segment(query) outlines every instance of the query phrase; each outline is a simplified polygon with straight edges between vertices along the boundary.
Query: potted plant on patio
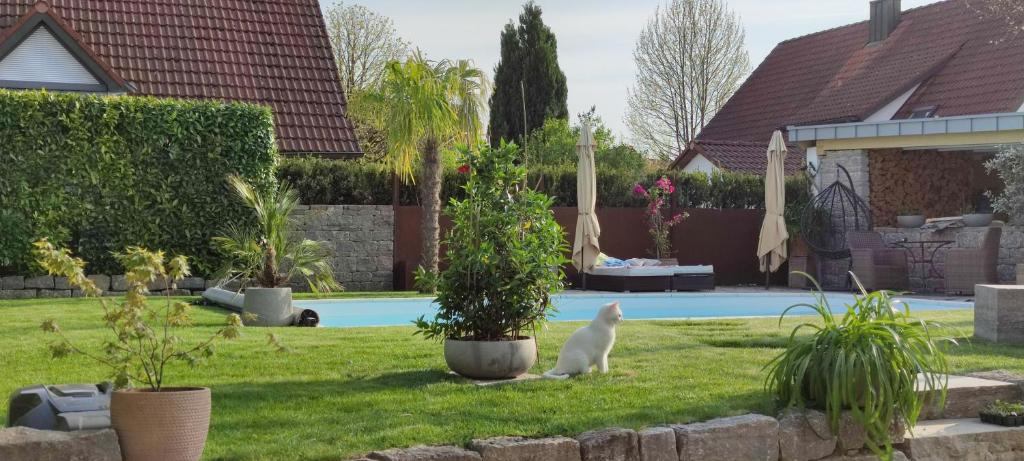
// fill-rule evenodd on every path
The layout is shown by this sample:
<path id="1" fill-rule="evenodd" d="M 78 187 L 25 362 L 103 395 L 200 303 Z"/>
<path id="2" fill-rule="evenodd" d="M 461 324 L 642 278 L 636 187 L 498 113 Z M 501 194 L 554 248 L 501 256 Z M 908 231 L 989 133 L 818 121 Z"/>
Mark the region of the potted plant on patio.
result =
<path id="1" fill-rule="evenodd" d="M 1009 427 L 1015 427 L 1024 425 L 1024 405 L 1020 402 L 1006 402 L 1001 400 L 997 400 L 987 405 L 979 414 L 980 420 L 985 423 Z"/>
<path id="2" fill-rule="evenodd" d="M 817 288 L 815 303 L 794 305 L 786 309 L 780 318 L 780 323 L 790 311 L 800 308 L 812 309 L 820 318 L 820 322 L 803 322 L 792 331 L 785 350 L 769 363 L 766 386 L 784 405 L 803 408 L 808 407 L 826 411 L 833 434 L 838 434 L 843 413 L 848 411 L 854 422 L 865 428 L 868 447 L 885 460 L 892 456 L 892 427 L 913 427 L 922 409 L 932 396 L 938 395 L 938 405 L 944 407 L 949 366 L 941 344 L 946 342 L 957 344 L 954 339 L 939 336 L 941 325 L 912 317 L 906 304 L 893 298 L 893 293 L 885 291 L 867 292 L 852 272 L 852 278 L 860 289 L 860 293 L 841 315 L 833 314 L 832 307 L 816 281 L 804 274 Z"/>
<path id="3" fill-rule="evenodd" d="M 436 285 L 438 310 L 432 321 L 422 317 L 415 321 L 419 335 L 444 340 L 444 357 L 450 369 L 463 376 L 478 379 L 510 378 L 523 374 L 535 364 L 537 352 L 535 338 L 525 335 L 544 322 L 553 310 L 551 295 L 562 289 L 564 275 L 561 268 L 567 261 L 564 256 L 568 250 L 560 227 L 550 209 L 553 199 L 523 186 L 526 170 L 516 162 L 520 151 L 514 144 L 502 144 L 499 148 L 482 147 L 478 153 L 461 149 L 465 165 L 459 170 L 468 176 L 464 189 L 464 199 L 451 201 L 445 212 L 452 220 L 452 228 L 445 241 L 447 267 L 433 280 L 422 280 L 429 274 L 421 271 L 418 282 Z"/>
<path id="4" fill-rule="evenodd" d="M 127 292 L 124 299 L 98 298 L 103 310 L 103 320 L 114 335 L 103 344 L 102 353 L 90 352 L 73 344 L 53 319 L 44 320 L 42 330 L 58 335 L 58 339 L 49 345 L 54 358 L 72 355 L 85 356 L 109 368 L 116 388 L 111 398 L 111 418 L 125 461 L 160 459 L 168 461 L 194 461 L 201 457 L 208 432 L 211 407 L 210 389 L 201 387 L 167 387 L 165 377 L 167 368 L 174 363 L 183 363 L 194 367 L 213 354 L 212 343 L 218 339 L 232 339 L 239 336 L 243 320 L 236 314 L 228 314 L 223 326 L 204 339 L 190 344 L 193 334 L 183 335 L 183 331 L 192 324 L 191 307 L 187 302 L 174 300 L 167 294 L 164 302 L 152 306 L 147 300 L 148 286 L 160 283 L 168 294 L 177 282 L 191 273 L 186 259 L 182 256 L 166 259 L 163 252 L 151 251 L 138 247 L 130 247 L 116 257 L 124 267 Z M 58 249 L 45 239 L 34 243 L 37 261 L 49 274 L 67 277 L 69 284 L 81 290 L 85 296 L 100 298 L 102 292 L 84 273 L 85 263 L 65 249 Z"/>
<path id="5" fill-rule="evenodd" d="M 897 217 L 897 222 L 900 228 L 914 229 L 922 227 L 926 222 L 926 218 L 918 209 L 912 208 L 904 208 L 899 213 Z"/>
<path id="6" fill-rule="evenodd" d="M 994 213 L 990 201 L 987 196 L 982 195 L 977 198 L 973 204 L 969 203 L 965 204 L 962 219 L 966 227 L 988 227 L 994 220 Z"/>
<path id="7" fill-rule="evenodd" d="M 245 287 L 244 312 L 254 314 L 255 318 L 245 323 L 263 326 L 282 326 L 291 324 L 293 319 L 292 290 L 288 283 L 300 275 L 314 292 L 340 290 L 341 286 L 334 278 L 329 252 L 323 243 L 303 238 L 295 229 L 294 211 L 299 204 L 298 194 L 285 183 L 266 191 L 259 191 L 236 174 L 227 178 L 230 186 L 245 205 L 254 212 L 255 227 L 233 224 L 229 226 L 227 235 L 213 238 L 213 242 L 228 257 L 218 276 L 225 278 L 239 278 L 245 285 L 252 281 L 256 286 Z"/>

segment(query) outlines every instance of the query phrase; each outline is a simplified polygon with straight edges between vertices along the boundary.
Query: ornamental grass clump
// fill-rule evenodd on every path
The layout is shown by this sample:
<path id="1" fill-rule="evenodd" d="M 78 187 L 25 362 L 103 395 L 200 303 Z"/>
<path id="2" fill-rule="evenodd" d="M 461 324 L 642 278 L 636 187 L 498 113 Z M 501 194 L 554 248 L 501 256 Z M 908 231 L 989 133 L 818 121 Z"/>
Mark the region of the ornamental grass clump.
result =
<path id="1" fill-rule="evenodd" d="M 835 316 L 818 283 L 808 275 L 802 273 L 817 286 L 815 304 L 804 303 L 791 306 L 783 312 L 780 322 L 791 311 L 798 308 L 811 308 L 820 318 L 820 323 L 803 323 L 792 330 L 785 350 L 769 364 L 766 386 L 783 404 L 793 407 L 808 407 L 825 410 L 834 433 L 838 433 L 842 412 L 849 411 L 854 420 L 866 430 L 868 447 L 884 459 L 890 459 L 892 452 L 891 428 L 901 425 L 910 428 L 914 427 L 928 395 L 939 394 L 938 406 L 945 405 L 949 366 L 941 344 L 956 343 L 955 339 L 937 335 L 942 325 L 912 317 L 907 304 L 893 298 L 894 293 L 886 291 L 867 292 L 855 277 L 860 293 L 841 316 Z"/>
<path id="2" fill-rule="evenodd" d="M 194 367 L 213 355 L 213 342 L 219 339 L 234 339 L 239 337 L 243 319 L 237 314 L 227 315 L 223 326 L 211 335 L 193 344 L 187 344 L 180 334 L 182 329 L 192 325 L 191 304 L 172 299 L 169 294 L 177 282 L 191 274 L 187 258 L 180 255 L 167 260 L 163 252 L 131 247 L 115 255 L 125 269 L 126 293 L 123 299 L 100 298 L 102 291 L 84 273 L 85 261 L 73 256 L 68 249 L 59 249 L 43 238 L 33 244 L 38 264 L 52 275 L 67 277 L 70 286 L 78 288 L 88 297 L 97 297 L 103 309 L 103 321 L 113 334 L 103 345 L 100 353 L 91 352 L 74 345 L 65 335 L 55 320 L 47 319 L 42 324 L 42 329 L 59 337 L 49 346 L 54 359 L 76 354 L 82 355 L 110 368 L 115 387 L 122 388 L 138 383 L 157 393 L 164 389 L 166 367 L 175 362 L 183 362 L 189 366 Z M 149 303 L 147 296 L 150 284 L 160 284 L 165 290 L 165 301 L 155 306 Z"/>
<path id="3" fill-rule="evenodd" d="M 523 186 L 526 170 L 517 163 L 519 151 L 514 144 L 504 144 L 498 148 L 482 147 L 478 153 L 463 149 L 461 154 L 466 166 L 461 169 L 467 176 L 464 199 L 451 201 L 445 212 L 453 221 L 451 232 L 445 239 L 447 266 L 435 280 L 427 280 L 429 273 L 420 271 L 418 283 L 437 285 L 438 314 L 430 321 L 422 317 L 415 322 L 419 332 L 429 338 L 486 341 L 519 340 L 524 332 L 534 329 L 554 311 L 550 296 L 562 289 L 564 275 L 561 268 L 566 262 L 564 255 L 568 250 L 560 227 L 551 210 L 552 198 Z"/>

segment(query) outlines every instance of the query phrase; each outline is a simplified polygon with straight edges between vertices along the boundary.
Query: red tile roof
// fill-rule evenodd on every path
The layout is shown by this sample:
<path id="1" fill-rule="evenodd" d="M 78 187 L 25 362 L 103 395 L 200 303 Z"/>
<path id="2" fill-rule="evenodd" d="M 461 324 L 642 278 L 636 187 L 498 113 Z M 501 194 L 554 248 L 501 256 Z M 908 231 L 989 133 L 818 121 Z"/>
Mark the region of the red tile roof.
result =
<path id="1" fill-rule="evenodd" d="M 77 33 L 82 45 L 136 89 L 133 93 L 163 97 L 236 100 L 270 105 L 274 113 L 281 152 L 304 153 L 350 154 L 360 152 L 351 123 L 346 117 L 346 104 L 317 0 L 51 0 L 52 11 Z M 4 33 L 32 8 L 37 0 L 0 0 L 0 28 Z"/>
<path id="2" fill-rule="evenodd" d="M 684 153 L 673 162 L 671 168 L 682 168 L 698 155 L 701 155 L 720 168 L 731 172 L 764 175 L 767 168 L 767 142 L 723 141 L 699 140 L 691 143 Z M 805 159 L 804 151 L 795 144 L 787 145 L 788 153 L 785 164 L 785 169 L 787 176 L 796 173 L 804 167 Z"/>
<path id="3" fill-rule="evenodd" d="M 801 37 L 780 43 L 776 47 L 700 134 L 699 139 L 768 142 L 773 131 L 791 125 L 854 121 L 861 121 L 917 84 L 921 84 L 897 115 L 904 118 L 916 107 L 937 105 L 937 116 L 948 116 L 1018 111 L 1024 101 L 1024 34 L 1010 33 L 1001 19 L 983 17 L 962 0 L 947 0 L 903 12 L 900 24 L 888 39 L 878 44 L 868 45 L 868 25 L 866 21 Z"/>

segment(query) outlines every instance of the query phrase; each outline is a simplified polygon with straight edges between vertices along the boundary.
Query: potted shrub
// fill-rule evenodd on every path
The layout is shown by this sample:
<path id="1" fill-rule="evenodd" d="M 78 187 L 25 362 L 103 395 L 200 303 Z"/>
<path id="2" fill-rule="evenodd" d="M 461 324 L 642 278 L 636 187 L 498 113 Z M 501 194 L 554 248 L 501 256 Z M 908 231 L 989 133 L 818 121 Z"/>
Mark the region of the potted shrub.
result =
<path id="1" fill-rule="evenodd" d="M 843 411 L 848 411 L 855 422 L 865 428 L 868 448 L 887 460 L 892 454 L 891 427 L 913 427 L 929 395 L 939 394 L 938 405 L 944 407 L 949 369 L 946 357 L 940 345 L 945 342 L 955 343 L 954 339 L 936 336 L 941 325 L 912 317 L 906 304 L 894 299 L 892 293 L 885 291 L 867 292 L 853 273 L 850 274 L 861 290 L 842 315 L 835 315 L 816 280 L 803 273 L 817 288 L 815 304 L 795 304 L 784 311 L 779 323 L 793 309 L 810 308 L 820 317 L 821 323 L 802 323 L 793 330 L 784 351 L 769 363 L 766 387 L 785 405 L 802 408 L 809 407 L 826 411 L 833 433 L 837 434 Z"/>
<path id="2" fill-rule="evenodd" d="M 994 220 L 994 213 L 992 209 L 991 203 L 985 195 L 981 195 L 973 205 L 969 204 L 964 206 L 964 211 L 962 218 L 965 226 L 970 227 L 988 227 Z"/>
<path id="3" fill-rule="evenodd" d="M 911 208 L 905 208 L 898 213 L 897 220 L 899 227 L 903 228 L 914 229 L 922 227 L 926 222 L 926 218 L 919 210 Z"/>
<path id="4" fill-rule="evenodd" d="M 1024 405 L 1020 402 L 1005 402 L 1000 400 L 996 400 L 985 407 L 980 413 L 979 417 L 982 422 L 992 424 L 1009 427 L 1015 427 L 1024 425 Z"/>
<path id="5" fill-rule="evenodd" d="M 687 213 L 678 213 L 667 218 L 666 213 L 670 206 L 670 202 L 675 191 L 675 187 L 667 176 L 662 176 L 649 189 L 638 183 L 634 186 L 633 194 L 646 200 L 648 204 L 645 213 L 649 234 L 653 240 L 652 256 L 668 265 L 678 265 L 677 259 L 671 258 L 671 228 L 680 223 L 687 217 Z"/>
<path id="6" fill-rule="evenodd" d="M 298 194 L 285 183 L 266 191 L 259 191 L 236 174 L 227 178 L 230 186 L 245 205 L 254 212 L 255 228 L 242 225 L 231 225 L 226 236 L 215 237 L 213 241 L 227 257 L 226 263 L 218 275 L 225 278 L 238 278 L 245 284 L 254 282 L 255 286 L 245 287 L 244 312 L 254 314 L 246 323 L 264 326 L 282 326 L 292 324 L 293 317 L 291 280 L 300 275 L 314 292 L 341 290 L 333 274 L 328 251 L 323 243 L 303 238 L 295 230 L 294 210 L 299 204 Z"/>
<path id="7" fill-rule="evenodd" d="M 418 276 L 418 284 L 437 287 L 438 312 L 432 321 L 422 317 L 415 321 L 419 335 L 443 340 L 445 360 L 450 369 L 463 376 L 479 379 L 498 379 L 515 377 L 524 373 L 535 364 L 537 352 L 535 338 L 525 335 L 544 322 L 553 310 L 551 295 L 562 289 L 564 276 L 561 267 L 567 262 L 564 255 L 568 250 L 560 227 L 550 209 L 553 199 L 523 186 L 526 170 L 516 163 L 519 152 L 515 145 L 502 144 L 499 148 L 482 147 L 478 154 L 462 149 L 465 165 L 459 170 L 468 176 L 463 200 L 452 200 L 445 211 L 452 220 L 452 228 L 445 240 L 447 265 L 434 280 L 425 280 L 431 276 L 422 270 Z"/>
<path id="8" fill-rule="evenodd" d="M 104 321 L 114 334 L 103 345 L 99 353 L 87 351 L 71 343 L 54 320 L 45 320 L 42 325 L 43 330 L 57 335 L 58 339 L 49 346 L 55 358 L 74 354 L 82 355 L 110 368 L 116 389 L 111 398 L 111 421 L 118 435 L 124 459 L 128 461 L 153 459 L 156 454 L 164 461 L 194 461 L 201 457 L 208 432 L 211 407 L 210 389 L 201 387 L 167 387 L 164 374 L 169 365 L 183 362 L 193 367 L 213 354 L 212 343 L 218 339 L 238 338 L 242 320 L 237 314 L 227 315 L 225 325 L 204 340 L 189 345 L 180 333 L 191 325 L 190 306 L 187 302 L 174 300 L 168 294 L 159 306 L 150 305 L 147 296 L 149 284 L 164 284 L 169 291 L 180 280 L 190 274 L 187 258 L 180 256 L 167 260 L 162 252 L 154 252 L 138 247 L 130 247 L 116 256 L 125 269 L 127 293 L 123 299 L 100 298 Z M 84 262 L 65 249 L 57 249 L 45 239 L 34 243 L 38 264 L 52 275 L 67 277 L 70 285 L 82 290 L 85 296 L 98 297 L 103 293 L 84 273 Z"/>

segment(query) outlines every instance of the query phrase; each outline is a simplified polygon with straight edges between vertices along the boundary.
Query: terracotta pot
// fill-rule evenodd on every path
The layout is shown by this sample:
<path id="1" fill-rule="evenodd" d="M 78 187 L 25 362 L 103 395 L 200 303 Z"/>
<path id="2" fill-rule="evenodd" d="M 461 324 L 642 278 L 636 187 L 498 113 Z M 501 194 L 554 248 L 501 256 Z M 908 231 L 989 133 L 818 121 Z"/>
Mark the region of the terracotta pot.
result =
<path id="1" fill-rule="evenodd" d="M 444 354 L 446 362 L 451 370 L 465 377 L 476 379 L 500 379 L 513 378 L 525 373 L 536 363 L 537 353 L 536 341 L 531 337 L 513 341 L 471 341 L 446 339 L 444 343 Z"/>
<path id="2" fill-rule="evenodd" d="M 124 461 L 197 461 L 202 455 L 208 433 L 211 410 L 211 394 L 209 388 L 166 388 L 159 393 L 146 389 L 115 390 L 111 399 L 111 422 L 118 435 Z"/>

